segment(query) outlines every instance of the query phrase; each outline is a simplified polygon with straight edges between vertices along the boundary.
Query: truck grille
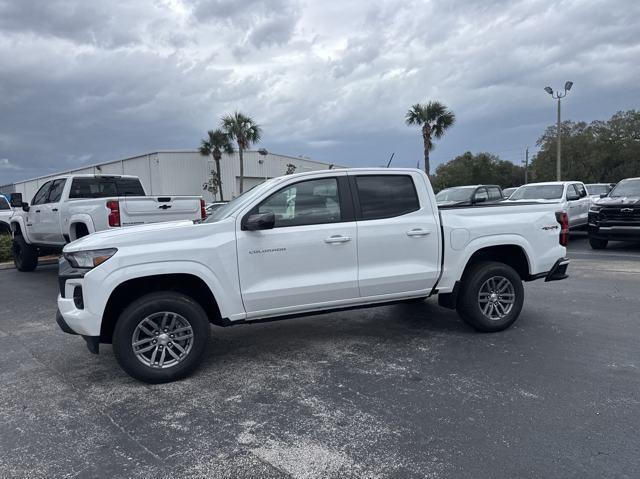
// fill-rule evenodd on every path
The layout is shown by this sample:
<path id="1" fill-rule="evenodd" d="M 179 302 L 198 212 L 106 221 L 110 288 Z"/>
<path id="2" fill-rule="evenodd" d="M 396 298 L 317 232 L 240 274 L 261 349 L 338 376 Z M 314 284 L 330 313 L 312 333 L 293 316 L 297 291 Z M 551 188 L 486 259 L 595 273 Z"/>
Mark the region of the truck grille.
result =
<path id="1" fill-rule="evenodd" d="M 612 207 L 608 208 L 603 208 L 600 212 L 600 221 L 607 223 L 627 225 L 636 224 L 640 225 L 640 208 L 626 207 Z"/>

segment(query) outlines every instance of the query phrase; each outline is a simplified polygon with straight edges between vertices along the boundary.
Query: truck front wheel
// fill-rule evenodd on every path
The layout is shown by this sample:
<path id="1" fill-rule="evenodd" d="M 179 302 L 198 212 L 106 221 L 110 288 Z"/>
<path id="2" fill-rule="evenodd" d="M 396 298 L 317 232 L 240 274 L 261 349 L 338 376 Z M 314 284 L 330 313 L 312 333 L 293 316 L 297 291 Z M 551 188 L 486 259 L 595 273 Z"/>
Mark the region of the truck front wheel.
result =
<path id="1" fill-rule="evenodd" d="M 27 243 L 22 235 L 16 234 L 14 237 L 12 244 L 12 251 L 14 260 L 14 264 L 17 269 L 22 272 L 29 272 L 35 270 L 38 264 L 38 252 L 37 248 L 32 246 Z"/>
<path id="2" fill-rule="evenodd" d="M 172 381 L 183 378 L 192 373 L 200 363 L 209 342 L 210 329 L 207 315 L 198 303 L 186 295 L 169 291 L 164 291 L 145 295 L 128 306 L 119 317 L 113 333 L 113 348 L 116 359 L 125 372 L 138 380 L 149 383 L 159 383 Z"/>
<path id="3" fill-rule="evenodd" d="M 524 290 L 520 276 L 513 268 L 505 264 L 497 262 L 482 262 L 473 266 L 470 271 L 466 272 L 463 278 L 457 304 L 457 310 L 462 319 L 477 330 L 485 332 L 495 332 L 504 330 L 514 323 L 521 311 L 524 300 Z"/>
<path id="4" fill-rule="evenodd" d="M 607 248 L 608 240 L 604 239 L 600 239 L 592 237 L 589 237 L 589 242 L 592 249 L 601 250 L 599 249 L 603 249 Z"/>

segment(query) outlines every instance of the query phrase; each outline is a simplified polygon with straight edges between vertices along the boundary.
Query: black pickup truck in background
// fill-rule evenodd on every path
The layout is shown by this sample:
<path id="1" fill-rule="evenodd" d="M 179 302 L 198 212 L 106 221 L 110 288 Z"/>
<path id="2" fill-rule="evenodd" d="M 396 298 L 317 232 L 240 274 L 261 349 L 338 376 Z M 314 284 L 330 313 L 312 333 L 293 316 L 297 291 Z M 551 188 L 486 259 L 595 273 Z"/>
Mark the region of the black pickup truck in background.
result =
<path id="1" fill-rule="evenodd" d="M 594 249 L 605 249 L 609 240 L 635 242 L 640 242 L 640 178 L 630 178 L 621 181 L 606 195 L 602 195 L 601 199 L 591 205 L 588 216 L 588 232 L 590 245 Z"/>

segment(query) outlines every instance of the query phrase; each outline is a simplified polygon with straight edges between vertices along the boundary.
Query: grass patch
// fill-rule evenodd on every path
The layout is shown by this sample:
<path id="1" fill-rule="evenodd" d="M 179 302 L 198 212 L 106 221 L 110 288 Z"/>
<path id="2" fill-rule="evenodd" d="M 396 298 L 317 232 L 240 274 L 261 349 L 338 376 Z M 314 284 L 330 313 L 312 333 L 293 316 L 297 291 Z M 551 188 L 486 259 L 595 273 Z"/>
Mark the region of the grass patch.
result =
<path id="1" fill-rule="evenodd" d="M 0 234 L 0 262 L 12 261 L 13 258 L 12 253 L 12 239 L 11 235 L 5 234 Z"/>

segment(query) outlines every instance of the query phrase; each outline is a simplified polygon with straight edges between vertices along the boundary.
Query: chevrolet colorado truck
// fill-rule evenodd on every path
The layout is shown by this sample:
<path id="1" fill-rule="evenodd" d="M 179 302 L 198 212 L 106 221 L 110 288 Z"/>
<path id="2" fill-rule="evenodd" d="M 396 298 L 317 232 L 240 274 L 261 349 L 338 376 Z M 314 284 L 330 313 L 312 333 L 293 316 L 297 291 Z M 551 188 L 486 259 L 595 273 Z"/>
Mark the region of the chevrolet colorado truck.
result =
<path id="1" fill-rule="evenodd" d="M 112 343 L 115 356 L 122 368 L 134 378 L 151 383 L 171 381 L 186 376 L 198 366 L 209 341 L 210 323 L 227 326 L 359 307 L 420 300 L 437 294 L 441 306 L 457 309 L 462 319 L 479 331 L 494 332 L 507 328 L 518 318 L 524 302 L 523 282 L 541 279 L 548 281 L 565 279 L 569 260 L 565 257 L 568 228 L 567 215 L 552 204 L 493 204 L 438 209 L 428 177 L 422 171 L 410 169 L 345 169 L 301 173 L 268 180 L 226 204 L 201 224 L 187 221 L 147 225 L 95 233 L 66 245 L 59 264 L 58 324 L 64 332 L 83 336 L 90 351 L 97 354 L 100 343 Z"/>
<path id="2" fill-rule="evenodd" d="M 590 245 L 594 249 L 605 249 L 609 240 L 633 242 L 640 242 L 640 178 L 629 178 L 621 181 L 607 194 L 603 194 L 600 199 L 590 206 L 588 218 L 588 233 Z"/>
<path id="3" fill-rule="evenodd" d="M 15 266 L 20 271 L 33 271 L 37 267 L 39 255 L 60 252 L 65 244 L 97 231 L 136 225 L 181 219 L 202 220 L 205 216 L 203 199 L 196 196 L 147 196 L 139 179 L 134 176 L 82 175 L 67 175 L 58 177 L 44 183 L 35 194 L 30 205 L 22 201 L 22 195 L 16 192 L 12 196 L 11 203 L 15 210 L 9 221 L 13 238 L 13 253 Z"/>

